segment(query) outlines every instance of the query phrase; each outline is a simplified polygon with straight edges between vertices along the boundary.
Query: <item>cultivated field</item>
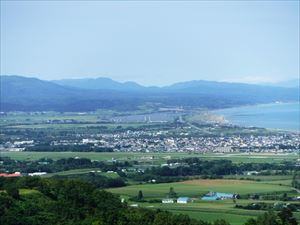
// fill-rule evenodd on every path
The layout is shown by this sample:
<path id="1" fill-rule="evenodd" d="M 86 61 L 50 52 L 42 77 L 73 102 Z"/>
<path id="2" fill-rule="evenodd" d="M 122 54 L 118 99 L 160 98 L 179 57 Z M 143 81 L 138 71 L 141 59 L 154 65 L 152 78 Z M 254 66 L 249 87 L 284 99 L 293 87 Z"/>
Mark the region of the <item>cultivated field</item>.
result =
<path id="1" fill-rule="evenodd" d="M 226 201 L 204 202 L 205 201 L 200 202 L 200 201 L 187 204 L 164 204 L 158 203 L 154 204 L 148 203 L 144 203 L 140 204 L 141 207 L 152 208 L 157 208 L 169 211 L 173 213 L 182 214 L 186 214 L 193 218 L 211 222 L 217 219 L 224 219 L 232 225 L 241 225 L 245 223 L 248 219 L 256 217 L 264 213 L 264 211 L 252 210 L 247 210 L 237 209 L 232 201 L 233 200 L 224 200 Z M 248 201 L 241 201 L 241 203 L 246 204 Z"/>
<path id="2" fill-rule="evenodd" d="M 164 209 L 174 213 L 188 214 L 190 217 L 207 221 L 214 221 L 216 218 L 228 220 L 232 225 L 241 225 L 250 218 L 254 218 L 264 213 L 262 210 L 247 210 L 235 208 L 235 204 L 233 200 L 205 201 L 201 200 L 201 196 L 209 191 L 236 193 L 243 195 L 250 194 L 258 194 L 291 192 L 291 177 L 287 176 L 285 181 L 286 185 L 280 185 L 282 176 L 257 176 L 261 181 L 235 180 L 230 179 L 208 180 L 192 180 L 181 182 L 171 183 L 135 185 L 118 188 L 108 189 L 108 191 L 115 193 L 126 199 L 133 196 L 136 196 L 140 189 L 143 193 L 145 200 L 151 200 L 155 199 L 159 200 L 166 197 L 170 187 L 173 187 L 178 196 L 185 196 L 193 198 L 194 202 L 186 204 L 179 204 L 175 203 L 171 204 L 153 203 L 137 203 L 140 207 Z M 236 200 L 236 204 L 246 205 L 252 203 L 261 202 L 258 200 Z M 263 202 L 274 203 L 277 201 L 264 201 Z M 300 219 L 300 213 L 294 214 Z"/>
<path id="3" fill-rule="evenodd" d="M 192 203 L 186 204 L 175 204 L 177 203 L 172 204 L 152 203 L 140 203 L 139 206 L 142 207 L 157 209 L 157 208 L 169 211 L 173 213 L 182 214 L 188 214 L 191 218 L 200 219 L 204 221 L 208 221 L 212 222 L 218 219 L 224 219 L 232 225 L 243 225 L 249 218 L 254 218 L 266 212 L 265 211 L 259 210 L 248 210 L 235 208 L 235 205 L 232 200 L 214 201 L 215 202 L 200 201 L 200 200 Z M 237 204 L 246 205 L 252 203 L 256 203 L 260 201 L 248 200 L 237 200 Z M 300 213 L 294 213 L 295 217 L 300 221 Z M 272 204 L 277 201 L 264 201 Z"/>
<path id="4" fill-rule="evenodd" d="M 162 198 L 166 197 L 170 187 L 173 187 L 178 195 L 179 196 L 185 196 L 189 197 L 198 198 L 206 193 L 210 191 L 236 193 L 244 195 L 245 194 L 265 193 L 276 192 L 283 192 L 290 191 L 291 187 L 276 184 L 244 180 L 233 180 L 217 179 L 213 180 L 205 179 L 200 179 L 198 180 L 190 180 L 181 182 L 169 183 L 155 184 L 151 184 L 133 185 L 120 188 L 109 189 L 109 191 L 125 196 L 131 197 L 136 196 L 139 190 L 142 190 L 145 198 Z"/>
<path id="5" fill-rule="evenodd" d="M 0 152 L 0 156 L 4 156 L 19 160 L 37 160 L 41 158 L 47 158 L 56 160 L 58 159 L 70 157 L 76 157 L 87 158 L 101 161 L 110 160 L 113 158 L 117 160 L 125 160 L 129 161 L 133 160 L 157 163 L 163 163 L 170 159 L 177 159 L 191 157 L 197 157 L 201 158 L 205 160 L 212 160 L 225 159 L 230 160 L 236 163 L 240 163 L 241 162 L 246 163 L 250 162 L 259 163 L 279 163 L 283 161 L 294 161 L 298 159 L 298 155 L 294 154 L 277 154 L 251 153 L 253 154 L 239 153 L 218 154 L 210 153 L 206 154 L 188 153 L 180 153 L 176 152 L 168 153 L 145 153 L 123 152 L 26 152 Z"/>

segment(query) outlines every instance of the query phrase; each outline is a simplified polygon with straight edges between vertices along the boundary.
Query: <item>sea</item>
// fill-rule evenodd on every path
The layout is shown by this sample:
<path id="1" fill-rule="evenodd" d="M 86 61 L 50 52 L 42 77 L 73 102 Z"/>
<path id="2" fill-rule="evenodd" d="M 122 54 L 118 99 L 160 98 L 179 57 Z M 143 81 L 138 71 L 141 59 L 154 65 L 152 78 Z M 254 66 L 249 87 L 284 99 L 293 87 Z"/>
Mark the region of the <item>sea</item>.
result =
<path id="1" fill-rule="evenodd" d="M 218 110 L 213 111 L 214 114 L 223 116 L 226 121 L 232 124 L 248 127 L 257 127 L 298 132 L 300 133 L 300 102 L 291 102 L 289 103 L 281 103 L 263 104 L 244 106 L 239 107 L 229 108 Z"/>

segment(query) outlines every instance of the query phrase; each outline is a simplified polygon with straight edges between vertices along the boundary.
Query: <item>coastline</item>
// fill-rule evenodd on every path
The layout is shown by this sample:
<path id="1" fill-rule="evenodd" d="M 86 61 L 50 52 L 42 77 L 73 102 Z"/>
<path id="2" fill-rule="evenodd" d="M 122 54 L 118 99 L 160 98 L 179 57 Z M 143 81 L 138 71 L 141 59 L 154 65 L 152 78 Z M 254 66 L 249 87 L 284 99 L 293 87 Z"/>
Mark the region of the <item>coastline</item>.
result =
<path id="1" fill-rule="evenodd" d="M 299 119 L 300 113 L 300 101 L 293 101 L 291 102 L 277 102 L 260 104 L 248 105 L 219 109 L 210 111 L 213 115 L 217 116 L 221 116 L 224 118 L 224 122 L 229 124 L 238 126 L 251 128 L 252 127 L 263 128 L 267 129 L 271 131 L 283 132 L 296 133 L 300 133 L 300 123 Z M 284 127 L 284 120 L 286 120 L 286 125 L 291 124 L 289 116 L 283 117 L 283 119 L 281 113 L 294 113 L 293 116 L 298 116 L 295 122 L 299 125 L 294 126 L 290 126 Z M 285 108 L 278 110 L 278 105 L 279 106 L 285 106 L 298 108 L 296 109 L 296 113 L 294 109 L 289 111 Z M 268 112 L 265 112 L 265 108 L 270 111 L 268 116 Z M 281 117 L 276 118 L 276 113 Z M 281 123 L 276 124 L 275 120 Z M 271 111 L 275 108 L 277 110 Z"/>
<path id="2" fill-rule="evenodd" d="M 297 104 L 297 103 L 300 104 L 300 99 L 299 101 L 295 101 L 281 102 L 262 103 L 252 104 L 248 104 L 236 106 L 231 107 L 223 108 L 218 109 L 210 110 L 210 112 L 214 112 L 226 110 L 231 109 L 235 109 L 247 107 L 253 107 L 257 106 L 255 107 L 263 106 L 280 105 Z"/>

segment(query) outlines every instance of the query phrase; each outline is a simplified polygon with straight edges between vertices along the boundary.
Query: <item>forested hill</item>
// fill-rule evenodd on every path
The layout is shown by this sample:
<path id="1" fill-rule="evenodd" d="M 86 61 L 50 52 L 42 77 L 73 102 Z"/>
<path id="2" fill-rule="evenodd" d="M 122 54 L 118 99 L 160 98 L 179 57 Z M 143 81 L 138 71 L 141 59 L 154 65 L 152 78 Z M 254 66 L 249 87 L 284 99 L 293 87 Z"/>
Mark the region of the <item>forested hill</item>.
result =
<path id="1" fill-rule="evenodd" d="M 71 80 L 57 81 L 53 82 L 19 76 L 1 76 L 1 111 L 93 111 L 99 109 L 134 110 L 143 105 L 150 104 L 160 106 L 183 106 L 188 107 L 219 108 L 243 105 L 245 104 L 268 103 L 278 101 L 299 101 L 299 90 L 296 88 L 286 88 L 221 82 L 207 81 L 192 81 L 180 83 L 160 88 L 156 87 L 145 87 L 132 82 L 121 83 L 106 78 L 92 79 Z"/>

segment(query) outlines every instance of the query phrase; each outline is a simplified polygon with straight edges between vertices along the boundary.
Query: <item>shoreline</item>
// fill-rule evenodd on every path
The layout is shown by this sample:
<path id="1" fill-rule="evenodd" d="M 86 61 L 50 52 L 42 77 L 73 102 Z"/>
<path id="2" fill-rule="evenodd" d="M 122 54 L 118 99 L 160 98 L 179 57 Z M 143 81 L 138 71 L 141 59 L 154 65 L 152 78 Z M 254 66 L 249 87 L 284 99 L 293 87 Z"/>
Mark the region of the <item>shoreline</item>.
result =
<path id="1" fill-rule="evenodd" d="M 231 118 L 229 117 L 235 117 L 234 113 L 230 115 L 229 111 L 229 115 L 223 112 L 225 111 L 246 109 L 249 107 L 263 107 L 267 106 L 268 107 L 284 105 L 288 105 L 299 104 L 300 106 L 300 101 L 293 101 L 291 102 L 277 102 L 261 104 L 248 105 L 233 107 L 219 109 L 215 110 L 211 110 L 210 113 L 215 116 L 222 116 L 224 119 L 224 123 L 230 124 L 231 125 L 235 125 L 240 127 L 251 128 L 251 127 L 256 128 L 263 128 L 271 131 L 282 132 L 286 132 L 300 134 L 300 121 L 298 127 L 299 128 L 280 128 L 263 126 L 255 125 L 255 123 L 246 125 L 238 122 Z M 240 115 L 244 115 L 242 111 Z M 300 109 L 298 112 L 300 116 Z M 277 119 L 280 120 L 280 118 Z"/>
<path id="2" fill-rule="evenodd" d="M 300 104 L 300 99 L 299 101 L 295 101 L 281 102 L 262 103 L 252 104 L 248 104 L 236 106 L 224 108 L 210 110 L 210 112 L 221 111 L 231 109 L 235 109 L 235 108 L 237 109 L 247 107 L 263 106 L 280 105 L 297 104 L 297 103 Z"/>

